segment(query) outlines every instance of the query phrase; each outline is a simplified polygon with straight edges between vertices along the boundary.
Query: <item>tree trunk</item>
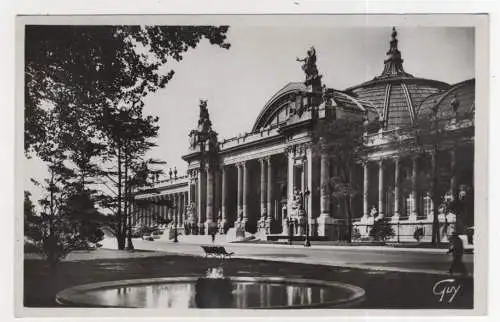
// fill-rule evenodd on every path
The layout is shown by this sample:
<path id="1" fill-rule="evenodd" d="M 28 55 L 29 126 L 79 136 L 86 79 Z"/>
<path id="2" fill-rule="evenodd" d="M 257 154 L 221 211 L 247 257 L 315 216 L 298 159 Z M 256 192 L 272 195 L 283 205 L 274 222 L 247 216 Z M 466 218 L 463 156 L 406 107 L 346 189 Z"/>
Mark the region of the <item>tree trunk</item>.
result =
<path id="1" fill-rule="evenodd" d="M 438 204 L 440 199 L 438 195 L 438 191 L 437 187 L 438 181 L 437 175 L 438 177 L 437 165 L 438 163 L 437 158 L 438 150 L 435 146 L 432 153 L 431 170 L 432 181 L 431 184 L 431 199 L 433 203 L 433 212 L 432 235 L 432 245 L 439 246 L 440 242 L 438 211 Z"/>
<path id="2" fill-rule="evenodd" d="M 120 250 L 125 250 L 125 243 L 124 224 L 122 208 L 122 172 L 121 147 L 119 142 L 118 147 L 118 157 L 117 155 L 118 161 L 118 207 L 117 211 L 118 223 L 118 233 L 117 231 L 118 248 Z"/>
<path id="3" fill-rule="evenodd" d="M 352 218 L 351 201 L 350 203 L 351 199 L 348 195 L 344 199 L 345 206 L 347 218 L 346 223 L 347 227 L 346 228 L 346 241 L 349 243 L 353 242 L 352 241 Z"/>
<path id="4" fill-rule="evenodd" d="M 126 245 L 126 236 L 120 231 L 116 236 L 118 246 L 118 250 L 124 250 Z"/>
<path id="5" fill-rule="evenodd" d="M 126 229 L 127 243 L 127 247 L 126 245 L 127 250 L 133 250 L 134 248 L 132 240 L 132 222 L 131 224 L 132 219 L 131 208 L 130 210 L 131 187 L 129 187 L 128 176 L 128 163 L 129 161 L 127 157 L 128 156 L 126 153 L 125 158 L 125 192 L 126 196 L 125 201 L 125 208 L 126 214 L 125 218 L 126 222 Z"/>

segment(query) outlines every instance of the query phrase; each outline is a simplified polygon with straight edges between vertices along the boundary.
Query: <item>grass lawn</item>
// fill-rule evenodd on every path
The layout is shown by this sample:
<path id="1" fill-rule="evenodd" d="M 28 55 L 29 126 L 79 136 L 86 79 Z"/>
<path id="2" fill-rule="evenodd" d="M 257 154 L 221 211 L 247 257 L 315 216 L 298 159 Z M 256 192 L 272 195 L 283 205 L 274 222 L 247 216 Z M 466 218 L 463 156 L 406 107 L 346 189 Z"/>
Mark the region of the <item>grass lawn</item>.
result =
<path id="1" fill-rule="evenodd" d="M 90 252 L 82 252 L 78 254 L 70 254 L 67 260 L 61 263 L 56 272 L 50 272 L 46 262 L 34 256 L 26 256 L 24 262 L 24 306 L 29 307 L 52 307 L 57 306 L 54 300 L 56 294 L 63 289 L 80 284 L 126 279 L 151 278 L 175 276 L 203 276 L 208 268 L 223 266 L 225 274 L 229 276 L 284 276 L 292 278 L 306 278 L 345 282 L 360 286 L 366 290 L 366 299 L 359 307 L 364 308 L 414 308 L 471 309 L 473 304 L 473 280 L 469 278 L 457 278 L 457 283 L 462 285 L 458 294 L 453 302 L 439 301 L 439 296 L 433 295 L 433 287 L 435 283 L 448 277 L 435 275 L 408 273 L 374 271 L 316 265 L 239 259 L 221 260 L 190 256 L 174 255 L 156 252 L 138 251 L 130 253 L 126 251 L 98 250 Z"/>

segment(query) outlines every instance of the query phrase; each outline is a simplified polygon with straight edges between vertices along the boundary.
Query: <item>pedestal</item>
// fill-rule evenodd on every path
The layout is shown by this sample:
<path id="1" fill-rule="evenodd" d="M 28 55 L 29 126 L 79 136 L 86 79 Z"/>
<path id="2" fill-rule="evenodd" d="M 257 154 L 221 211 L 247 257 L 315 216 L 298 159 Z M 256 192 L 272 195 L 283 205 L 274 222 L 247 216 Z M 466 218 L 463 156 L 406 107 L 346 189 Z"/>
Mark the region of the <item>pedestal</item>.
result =
<path id="1" fill-rule="evenodd" d="M 214 222 L 210 220 L 207 220 L 204 225 L 204 227 L 206 234 L 211 234 L 213 231 L 215 234 L 217 227 L 217 223 Z"/>
<path id="2" fill-rule="evenodd" d="M 219 222 L 218 221 L 218 225 L 217 227 L 218 231 L 220 234 L 224 234 L 226 232 L 226 228 L 228 224 L 228 221 L 224 219 L 225 220 L 223 220 Z"/>
<path id="3" fill-rule="evenodd" d="M 317 232 L 318 236 L 323 237 L 327 237 L 328 240 L 332 240 L 335 238 L 336 232 L 338 228 L 339 223 L 343 221 L 341 220 L 332 218 L 330 215 L 326 214 L 322 214 L 317 218 L 316 222 L 317 226 Z"/>
<path id="4" fill-rule="evenodd" d="M 286 219 L 282 219 L 282 230 L 281 234 L 284 235 L 288 236 L 289 228 L 289 224 L 287 220 Z"/>
<path id="5" fill-rule="evenodd" d="M 233 228 L 230 228 L 227 233 L 226 238 L 228 242 L 237 241 L 242 241 L 251 236 L 250 234 L 245 231 L 245 225 L 246 221 L 242 220 L 243 221 L 236 221 Z"/>

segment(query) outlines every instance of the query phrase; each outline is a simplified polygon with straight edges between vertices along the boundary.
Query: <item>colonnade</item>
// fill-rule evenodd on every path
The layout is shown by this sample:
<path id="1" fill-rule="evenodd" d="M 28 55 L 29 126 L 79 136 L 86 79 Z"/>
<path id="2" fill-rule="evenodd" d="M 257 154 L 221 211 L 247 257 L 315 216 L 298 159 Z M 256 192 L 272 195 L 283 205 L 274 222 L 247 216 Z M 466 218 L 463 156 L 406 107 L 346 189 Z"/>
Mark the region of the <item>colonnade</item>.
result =
<path id="1" fill-rule="evenodd" d="M 235 221 L 246 223 L 250 217 L 249 208 L 250 171 L 249 163 L 255 161 L 259 162 L 260 176 L 259 197 L 260 209 L 257 215 L 257 220 L 264 216 L 273 216 L 273 172 L 272 155 L 261 158 L 241 161 L 231 164 L 221 165 L 217 167 L 213 166 L 204 166 L 202 172 L 199 168 L 194 171 L 189 186 L 190 200 L 193 201 L 197 214 L 197 225 L 201 229 L 201 233 L 206 233 L 208 229 L 221 226 L 226 227 L 227 225 L 231 226 L 235 223 L 230 221 L 230 217 Z M 229 203 L 234 201 L 229 198 L 229 189 L 236 188 L 236 214 L 228 214 L 231 208 Z M 229 187 L 229 171 L 231 167 L 235 167 L 237 176 L 236 187 Z"/>
<path id="2" fill-rule="evenodd" d="M 381 217 L 391 214 L 393 218 L 406 217 L 413 219 L 423 215 L 420 205 L 420 201 L 423 197 L 418 181 L 417 183 L 420 170 L 419 156 L 412 156 L 407 159 L 411 159 L 411 191 L 408 196 L 408 199 L 403 198 L 401 191 L 402 169 L 408 170 L 402 164 L 403 159 L 399 156 L 392 157 L 375 160 L 366 161 L 362 163 L 363 169 L 363 217 L 368 217 L 371 211 L 369 205 L 369 187 L 371 186 L 370 177 L 370 164 L 376 163 L 377 167 L 378 192 L 377 209 L 377 215 Z M 385 190 L 387 185 L 384 181 L 385 175 L 389 165 L 393 165 L 394 173 L 392 177 L 394 182 L 388 185 L 393 187 L 393 202 L 392 209 L 386 209 L 387 203 Z M 456 162 L 455 157 L 456 152 L 453 149 L 445 152 L 449 154 L 449 164 L 450 174 L 449 190 L 453 192 L 457 191 L 457 179 L 455 173 Z M 402 211 L 401 203 L 406 201 L 410 204 L 406 207 L 406 212 Z M 435 156 L 431 153 L 431 166 L 436 160 Z"/>
<path id="3" fill-rule="evenodd" d="M 132 225 L 142 224 L 150 227 L 165 224 L 168 222 L 177 222 L 178 227 L 182 227 L 187 217 L 187 208 L 189 195 L 187 191 L 183 191 L 179 192 L 174 192 L 146 198 L 147 199 L 153 201 L 148 207 L 135 207 L 132 211 Z M 155 204 L 154 201 L 159 202 L 169 200 L 172 206 L 172 207 L 160 204 Z"/>
<path id="4" fill-rule="evenodd" d="M 304 205 L 310 225 L 314 226 L 318 211 L 330 217 L 330 197 L 325 189 L 321 189 L 321 192 L 316 192 L 314 188 L 320 183 L 314 178 L 321 178 L 321 185 L 329 179 L 329 162 L 326 156 L 321 157 L 321 162 L 316 164 L 310 147 L 302 143 L 301 147 L 293 146 L 287 149 L 284 154 L 277 154 L 223 164 L 217 166 L 207 165 L 191 170 L 189 188 L 190 198 L 196 211 L 196 222 L 200 234 L 205 234 L 210 229 L 216 229 L 221 233 L 226 228 L 233 227 L 237 224 L 246 224 L 250 219 L 254 223 L 258 223 L 265 219 L 274 220 L 292 215 L 290 202 L 293 198 L 294 188 L 302 192 L 309 191 L 310 195 Z M 287 187 L 286 198 L 288 202 L 286 206 L 286 213 L 281 207 L 282 197 L 281 192 L 275 193 L 274 188 L 278 157 L 287 163 L 286 183 Z M 280 161 L 280 166 L 286 165 Z M 231 180 L 228 176 L 235 176 Z M 266 228 L 269 233 L 269 227 Z"/>

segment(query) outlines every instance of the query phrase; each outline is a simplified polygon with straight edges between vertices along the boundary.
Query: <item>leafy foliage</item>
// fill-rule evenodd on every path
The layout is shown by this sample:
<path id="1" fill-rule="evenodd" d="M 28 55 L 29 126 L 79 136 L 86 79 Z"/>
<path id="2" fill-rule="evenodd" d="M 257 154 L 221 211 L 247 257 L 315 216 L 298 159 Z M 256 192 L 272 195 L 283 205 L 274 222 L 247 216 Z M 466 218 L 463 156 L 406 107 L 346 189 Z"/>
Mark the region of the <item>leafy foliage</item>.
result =
<path id="1" fill-rule="evenodd" d="M 379 241 L 385 241 L 390 238 L 395 236 L 395 233 L 393 228 L 391 224 L 390 223 L 390 218 L 382 218 L 380 219 L 375 221 L 370 231 L 370 235 L 374 240 Z"/>
<path id="2" fill-rule="evenodd" d="M 324 189 L 327 193 L 338 201 L 344 203 L 347 214 L 347 239 L 351 242 L 352 218 L 351 199 L 361 192 L 361 188 L 353 178 L 354 174 L 354 166 L 361 158 L 364 152 L 363 147 L 363 126 L 362 119 L 341 118 L 320 123 L 316 131 L 315 135 L 320 138 L 314 146 L 313 149 L 315 155 L 325 155 L 328 157 L 333 170 L 324 186 L 319 189 Z"/>
<path id="3" fill-rule="evenodd" d="M 45 122 L 48 115 L 43 106 L 45 102 L 66 105 L 68 113 L 76 115 L 89 124 L 103 116 L 103 109 L 109 105 L 113 108 L 119 108 L 119 104 L 125 106 L 142 105 L 142 99 L 148 93 L 164 87 L 173 78 L 174 70 L 166 70 L 165 65 L 170 59 L 180 61 L 184 52 L 195 47 L 204 38 L 215 44 L 227 49 L 230 45 L 225 42 L 228 27 L 191 26 L 76 26 L 31 25 L 26 27 L 25 68 L 25 151 L 28 152 L 45 139 Z"/>
<path id="4" fill-rule="evenodd" d="M 421 228 L 417 228 L 414 232 L 413 237 L 418 243 L 423 238 L 424 234 L 423 228 L 419 227 Z"/>
<path id="5" fill-rule="evenodd" d="M 411 155 L 418 158 L 418 167 L 426 169 L 428 171 L 419 171 L 414 182 L 409 178 L 401 182 L 401 187 L 403 191 L 408 191 L 417 190 L 420 194 L 425 191 L 430 192 L 430 196 L 434 205 L 433 210 L 432 242 L 435 246 L 440 243 L 438 213 L 439 205 L 443 203 L 445 194 L 448 190 L 449 178 L 445 175 L 445 171 L 440 171 L 440 162 L 442 154 L 440 152 L 451 147 L 459 146 L 464 139 L 473 136 L 473 130 L 470 126 L 460 130 L 460 127 L 463 122 L 469 122 L 474 119 L 473 111 L 464 113 L 453 113 L 445 108 L 439 109 L 436 103 L 430 110 L 425 113 L 421 113 L 415 120 L 411 127 L 400 131 L 394 132 L 393 137 L 392 144 L 399 150 L 402 155 Z"/>
<path id="6" fill-rule="evenodd" d="M 171 61 L 181 61 L 185 52 L 196 47 L 202 39 L 226 49 L 231 46 L 225 42 L 228 26 L 69 26 L 31 25 L 26 27 L 25 68 L 25 153 L 28 157 L 35 152 L 49 167 L 50 178 L 45 183 L 47 195 L 41 202 L 43 207 L 42 222 L 47 221 L 41 241 L 55 252 L 51 260 L 56 261 L 77 244 L 100 240 L 102 236 L 96 225 L 98 216 L 90 205 L 96 202 L 110 212 L 106 218 L 100 218 L 102 224 L 117 237 L 120 250 L 124 247 L 126 233 L 131 231 L 131 218 L 134 189 L 151 183 L 150 177 L 158 177 L 159 171 L 152 168 L 162 162 L 145 158 L 146 153 L 153 145 L 158 133 L 158 118 L 143 114 L 143 100 L 146 95 L 164 87 L 173 77 L 174 71 L 167 68 L 166 64 Z M 89 230 L 82 231 L 74 228 L 81 224 Z M 79 196 L 74 194 L 78 185 Z"/>
<path id="7" fill-rule="evenodd" d="M 45 210 L 39 215 L 35 213 L 34 207 L 29 198 L 29 193 L 25 192 L 25 219 L 24 224 L 25 236 L 36 249 L 44 254 L 49 262 L 52 266 L 56 264 L 70 252 L 76 250 L 89 249 L 99 246 L 98 242 L 103 239 L 103 234 L 100 228 L 101 222 L 99 214 L 88 194 L 88 192 L 76 189 L 67 193 L 58 190 L 56 185 L 52 183 L 51 193 L 46 199 L 40 200 Z"/>

